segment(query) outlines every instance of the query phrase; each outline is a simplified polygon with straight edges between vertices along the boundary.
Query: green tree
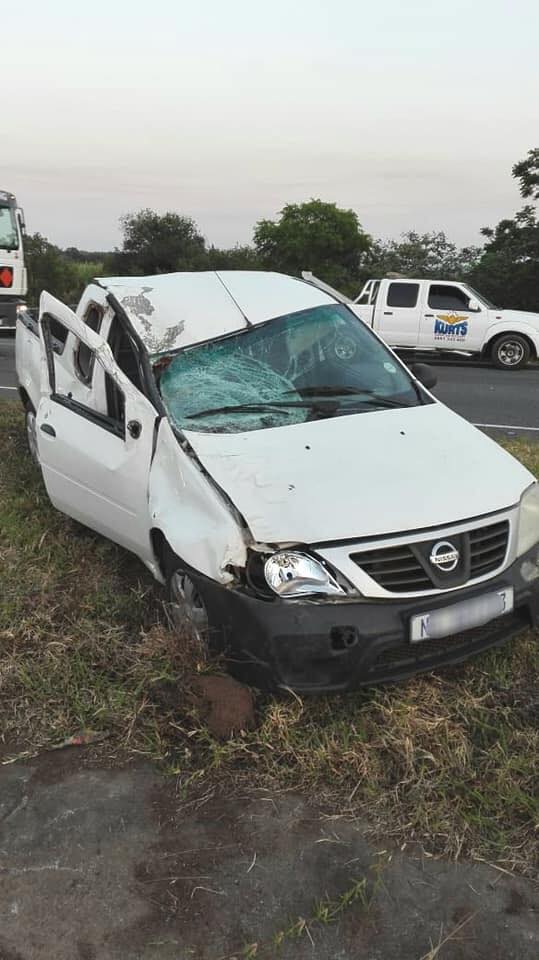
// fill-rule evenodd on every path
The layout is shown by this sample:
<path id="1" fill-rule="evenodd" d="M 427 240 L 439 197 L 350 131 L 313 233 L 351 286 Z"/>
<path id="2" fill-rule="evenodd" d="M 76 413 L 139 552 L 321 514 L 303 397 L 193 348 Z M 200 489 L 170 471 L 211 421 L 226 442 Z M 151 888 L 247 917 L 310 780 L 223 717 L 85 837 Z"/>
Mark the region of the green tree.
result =
<path id="1" fill-rule="evenodd" d="M 45 290 L 69 305 L 75 305 L 85 287 L 92 278 L 102 274 L 102 263 L 94 262 L 75 261 L 68 258 L 60 248 L 51 243 L 38 232 L 25 238 L 25 260 L 28 271 L 28 288 L 27 301 L 30 306 L 37 306 L 41 292 Z"/>
<path id="2" fill-rule="evenodd" d="M 225 249 L 221 249 L 212 245 L 207 252 L 207 269 L 212 270 L 260 270 L 263 266 L 260 256 L 254 247 L 249 245 L 237 245 L 231 248 Z"/>
<path id="3" fill-rule="evenodd" d="M 122 250 L 114 253 L 108 265 L 114 273 L 132 275 L 144 275 L 198 269 L 204 266 L 206 254 L 205 241 L 193 219 L 189 217 L 170 212 L 161 215 L 150 209 L 143 209 L 138 212 L 125 215 L 120 220 L 123 237 Z"/>
<path id="4" fill-rule="evenodd" d="M 524 199 L 531 198 L 536 201 L 539 200 L 539 148 L 533 148 L 528 153 L 527 157 L 513 166 L 512 174 L 514 178 L 520 180 L 520 193 Z"/>
<path id="5" fill-rule="evenodd" d="M 445 233 L 441 231 L 420 234 L 415 231 L 407 231 L 398 240 L 378 241 L 374 243 L 364 263 L 364 279 L 371 277 L 380 278 L 392 273 L 397 273 L 407 277 L 445 279 L 464 279 L 479 259 L 480 251 L 478 247 L 467 247 L 460 249 L 446 237 Z"/>
<path id="6" fill-rule="evenodd" d="M 287 204 L 281 211 L 277 220 L 262 220 L 257 223 L 254 232 L 254 244 L 261 263 L 264 267 L 299 276 L 303 270 L 308 270 L 335 287 L 351 293 L 357 289 L 362 258 L 371 246 L 371 239 L 363 230 L 356 214 L 353 210 L 340 209 L 336 204 L 324 202 L 318 198 L 299 204 Z"/>
<path id="7" fill-rule="evenodd" d="M 539 311 L 539 223 L 535 206 L 528 203 L 510 219 L 501 220 L 494 229 L 486 227 L 481 231 L 487 241 L 481 258 L 472 271 L 469 281 L 500 307 Z M 514 165 L 512 172 L 514 178 L 520 181 L 520 194 L 525 199 L 539 200 L 539 147 L 529 151 L 525 159 Z"/>

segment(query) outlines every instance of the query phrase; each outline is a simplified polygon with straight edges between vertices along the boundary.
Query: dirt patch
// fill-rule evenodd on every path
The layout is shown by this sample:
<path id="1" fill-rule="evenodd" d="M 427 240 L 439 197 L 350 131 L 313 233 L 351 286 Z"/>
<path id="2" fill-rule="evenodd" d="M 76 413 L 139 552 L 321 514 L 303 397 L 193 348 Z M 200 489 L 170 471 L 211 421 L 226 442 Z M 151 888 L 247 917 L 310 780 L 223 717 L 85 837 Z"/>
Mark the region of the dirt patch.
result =
<path id="1" fill-rule="evenodd" d="M 205 675 L 194 679 L 191 686 L 192 691 L 191 702 L 214 737 L 224 740 L 242 731 L 254 729 L 256 725 L 253 694 L 250 689 L 228 676 Z"/>
<path id="2" fill-rule="evenodd" d="M 0 944 L 0 960 L 24 960 L 21 954 L 18 953 L 11 950 L 9 950 Z"/>
<path id="3" fill-rule="evenodd" d="M 96 953 L 95 948 L 93 945 L 83 941 L 77 941 L 77 955 L 80 960 L 96 960 Z"/>
<path id="4" fill-rule="evenodd" d="M 510 915 L 520 915 L 528 909 L 532 909 L 526 897 L 515 887 L 510 887 L 508 895 L 508 901 L 504 911 Z"/>

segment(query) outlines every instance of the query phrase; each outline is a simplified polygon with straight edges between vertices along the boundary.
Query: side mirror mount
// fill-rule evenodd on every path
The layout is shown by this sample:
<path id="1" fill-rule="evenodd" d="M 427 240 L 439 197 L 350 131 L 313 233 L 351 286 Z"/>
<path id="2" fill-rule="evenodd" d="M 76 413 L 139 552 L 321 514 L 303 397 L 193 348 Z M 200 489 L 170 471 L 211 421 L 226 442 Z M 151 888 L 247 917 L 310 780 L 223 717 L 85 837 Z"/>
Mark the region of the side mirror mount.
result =
<path id="1" fill-rule="evenodd" d="M 25 221 L 24 212 L 22 208 L 18 208 L 18 212 L 17 210 L 19 222 L 22 234 L 26 236 L 26 225 Z"/>
<path id="2" fill-rule="evenodd" d="M 434 370 L 429 365 L 421 363 L 415 363 L 410 365 L 410 370 L 413 376 L 427 389 L 432 389 L 437 383 L 437 376 Z"/>
<path id="3" fill-rule="evenodd" d="M 468 310 L 472 312 L 480 312 L 481 308 L 481 306 L 478 300 L 474 298 L 470 298 L 468 306 Z"/>

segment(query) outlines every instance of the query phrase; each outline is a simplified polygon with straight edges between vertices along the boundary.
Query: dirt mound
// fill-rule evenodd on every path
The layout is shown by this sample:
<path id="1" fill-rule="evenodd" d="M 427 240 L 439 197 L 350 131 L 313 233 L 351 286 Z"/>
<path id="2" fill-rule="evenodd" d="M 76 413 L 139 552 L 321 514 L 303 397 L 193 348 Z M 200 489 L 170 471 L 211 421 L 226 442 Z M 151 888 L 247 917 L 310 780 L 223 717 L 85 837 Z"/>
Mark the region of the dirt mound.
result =
<path id="1" fill-rule="evenodd" d="M 193 706 L 195 707 L 213 735 L 220 739 L 227 739 L 234 734 L 244 730 L 253 729 L 256 725 L 253 694 L 250 689 L 229 676 L 205 675 L 194 679 L 191 685 Z"/>

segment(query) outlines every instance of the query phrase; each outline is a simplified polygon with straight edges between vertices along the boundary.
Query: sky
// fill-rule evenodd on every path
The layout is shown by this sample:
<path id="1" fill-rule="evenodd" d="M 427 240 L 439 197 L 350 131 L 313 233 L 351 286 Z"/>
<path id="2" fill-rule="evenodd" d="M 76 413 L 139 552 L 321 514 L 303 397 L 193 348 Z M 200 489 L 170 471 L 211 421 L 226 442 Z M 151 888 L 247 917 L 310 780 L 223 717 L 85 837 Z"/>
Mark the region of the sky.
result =
<path id="1" fill-rule="evenodd" d="M 95 0 L 82 6 L 70 0 L 27 0 L 2 6 L 0 42 L 0 188 L 13 191 L 24 208 L 29 232 L 38 231 L 60 246 L 107 250 L 121 243 L 119 216 L 146 207 L 193 216 L 208 241 L 222 247 L 250 241 L 257 220 L 274 217 L 285 204 L 317 197 L 356 211 L 365 230 L 374 236 L 395 237 L 405 230 L 442 230 L 459 245 L 480 242 L 480 228 L 512 215 L 523 204 L 510 168 L 539 142 L 538 5 L 535 0 L 407 0 L 274 0 L 262 3 L 256 0 L 129 0 Z"/>

